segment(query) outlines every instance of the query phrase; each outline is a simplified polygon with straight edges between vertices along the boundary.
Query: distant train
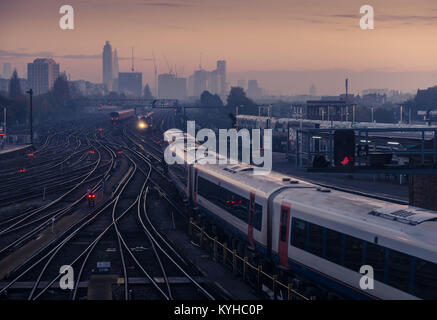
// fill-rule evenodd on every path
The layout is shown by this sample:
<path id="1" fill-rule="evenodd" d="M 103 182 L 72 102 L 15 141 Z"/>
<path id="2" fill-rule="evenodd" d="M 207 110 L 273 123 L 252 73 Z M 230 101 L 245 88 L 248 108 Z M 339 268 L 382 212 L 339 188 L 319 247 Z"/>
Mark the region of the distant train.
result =
<path id="1" fill-rule="evenodd" d="M 149 112 L 144 115 L 138 115 L 138 127 L 143 130 L 147 129 L 148 130 L 154 129 L 153 128 L 153 120 L 152 116 L 153 112 Z"/>
<path id="2" fill-rule="evenodd" d="M 135 109 L 127 109 L 125 110 L 124 110 L 116 112 L 111 112 L 110 115 L 110 120 L 112 124 L 112 125 L 116 126 L 120 122 L 133 117 L 136 117 Z"/>
<path id="3" fill-rule="evenodd" d="M 241 164 L 214 165 L 194 163 L 186 149 L 173 149 L 173 155 L 183 160 L 183 164 L 169 166 L 171 171 L 176 172 L 175 176 L 182 177 L 183 183 L 177 184 L 197 209 L 208 217 L 209 222 L 219 226 L 231 236 L 239 251 L 255 252 L 256 261 L 270 261 L 279 268 L 287 270 L 303 292 L 308 296 L 312 295 L 328 298 L 379 299 L 437 299 L 437 212 L 414 207 L 394 204 L 388 202 L 319 187 L 301 180 L 274 173 L 264 176 L 253 175 L 254 166 Z M 367 289 L 359 283 L 363 276 L 360 270 L 365 265 L 373 267 L 374 289 Z M 169 143 L 177 141 L 183 142 L 188 136 L 180 131 L 175 139 L 175 132 L 167 131 L 165 136 Z"/>

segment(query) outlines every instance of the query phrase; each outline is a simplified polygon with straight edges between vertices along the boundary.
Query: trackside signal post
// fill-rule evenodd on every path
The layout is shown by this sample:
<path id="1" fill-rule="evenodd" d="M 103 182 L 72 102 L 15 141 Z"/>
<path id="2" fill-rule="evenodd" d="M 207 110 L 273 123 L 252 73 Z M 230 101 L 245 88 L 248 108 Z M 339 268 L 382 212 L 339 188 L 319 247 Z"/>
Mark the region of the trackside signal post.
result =
<path id="1" fill-rule="evenodd" d="M 26 93 L 28 93 L 30 97 L 30 140 L 31 146 L 33 143 L 33 97 L 33 91 L 31 87 Z"/>

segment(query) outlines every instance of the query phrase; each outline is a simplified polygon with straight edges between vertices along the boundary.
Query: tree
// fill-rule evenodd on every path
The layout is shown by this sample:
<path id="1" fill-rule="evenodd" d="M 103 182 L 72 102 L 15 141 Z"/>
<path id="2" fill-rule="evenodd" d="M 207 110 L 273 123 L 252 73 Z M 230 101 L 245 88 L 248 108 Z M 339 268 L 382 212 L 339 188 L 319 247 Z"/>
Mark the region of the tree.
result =
<path id="1" fill-rule="evenodd" d="M 202 106 L 215 107 L 222 107 L 223 105 L 223 103 L 219 96 L 216 94 L 212 95 L 209 91 L 205 90 L 206 91 L 203 91 L 200 98 L 200 102 Z"/>
<path id="2" fill-rule="evenodd" d="M 151 92 L 150 88 L 148 84 L 146 84 L 143 90 L 143 98 L 148 99 L 154 99 L 154 98 Z"/>
<path id="3" fill-rule="evenodd" d="M 22 94 L 21 89 L 20 83 L 16 69 L 15 68 L 12 76 L 10 80 L 9 87 L 9 96 L 12 98 L 14 98 L 21 95 Z"/>
<path id="4" fill-rule="evenodd" d="M 69 86 L 66 75 L 65 74 L 61 74 L 55 81 L 53 87 L 53 93 L 56 99 L 63 101 L 63 102 L 70 99 L 70 93 Z"/>
<path id="5" fill-rule="evenodd" d="M 231 108 L 235 109 L 236 106 L 243 106 L 244 108 L 244 113 L 247 114 L 257 114 L 256 105 L 251 99 L 249 99 L 246 95 L 242 87 L 232 87 L 229 95 L 227 99 L 227 106 Z"/>

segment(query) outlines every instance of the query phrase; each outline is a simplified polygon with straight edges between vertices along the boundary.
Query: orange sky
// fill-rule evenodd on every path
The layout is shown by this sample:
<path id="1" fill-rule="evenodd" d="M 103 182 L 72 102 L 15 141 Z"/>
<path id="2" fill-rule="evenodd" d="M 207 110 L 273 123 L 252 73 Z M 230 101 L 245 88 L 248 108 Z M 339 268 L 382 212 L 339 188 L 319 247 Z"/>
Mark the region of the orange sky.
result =
<path id="1" fill-rule="evenodd" d="M 26 63 L 40 56 L 53 56 L 70 75 L 72 79 L 86 79 L 101 82 L 101 53 L 105 40 L 109 40 L 121 57 L 130 57 L 130 46 L 135 46 L 136 69 L 143 72 L 145 81 L 152 79 L 152 49 L 155 53 L 160 73 L 169 71 L 162 55 L 166 54 L 169 64 L 176 65 L 179 74 L 186 76 L 199 66 L 199 57 L 202 52 L 202 66 L 207 69 L 212 69 L 217 59 L 228 60 L 228 72 L 238 72 L 252 70 L 295 70 L 342 69 L 361 70 L 374 69 L 388 71 L 437 70 L 437 0 L 376 0 L 368 2 L 361 0 L 147 0 L 77 0 L 69 2 L 75 10 L 75 29 L 66 31 L 59 29 L 59 9 L 66 1 L 48 0 L 0 0 L 0 62 L 10 61 L 22 75 Z M 362 31 L 359 27 L 359 8 L 366 3 L 375 8 L 375 30 Z M 130 60 L 121 60 L 120 71 L 129 71 Z M 66 54 L 74 57 L 65 58 Z"/>

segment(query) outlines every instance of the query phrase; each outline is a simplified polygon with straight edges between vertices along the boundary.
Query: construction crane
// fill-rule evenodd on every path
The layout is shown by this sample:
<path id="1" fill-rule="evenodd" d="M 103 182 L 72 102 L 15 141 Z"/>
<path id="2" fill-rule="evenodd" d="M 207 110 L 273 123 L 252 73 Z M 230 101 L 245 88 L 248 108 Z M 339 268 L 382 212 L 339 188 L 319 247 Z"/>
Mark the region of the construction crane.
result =
<path id="1" fill-rule="evenodd" d="M 169 74 L 172 74 L 173 72 L 171 66 L 170 66 L 166 57 L 164 53 L 163 52 L 163 56 L 168 68 L 169 72 Z"/>
<path id="2" fill-rule="evenodd" d="M 154 88 L 155 98 L 157 98 L 157 68 L 154 52 L 152 49 L 152 53 L 154 68 Z"/>

